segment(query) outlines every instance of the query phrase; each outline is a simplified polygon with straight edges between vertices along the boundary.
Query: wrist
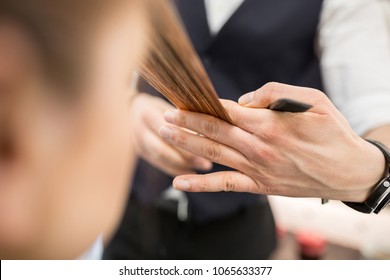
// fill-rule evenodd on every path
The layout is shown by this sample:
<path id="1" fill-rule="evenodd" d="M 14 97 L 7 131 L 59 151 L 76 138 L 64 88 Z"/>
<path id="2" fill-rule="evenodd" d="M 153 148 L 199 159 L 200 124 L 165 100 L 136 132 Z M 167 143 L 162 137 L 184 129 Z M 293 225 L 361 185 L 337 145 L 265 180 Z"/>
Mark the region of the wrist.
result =
<path id="1" fill-rule="evenodd" d="M 362 185 L 367 186 L 364 188 L 363 197 L 360 202 L 366 201 L 375 189 L 380 181 L 385 177 L 388 172 L 388 165 L 384 156 L 381 150 L 377 147 L 368 141 L 363 141 L 368 144 L 369 148 L 370 158 L 372 158 L 368 161 L 369 167 L 367 170 L 366 180 L 363 180 Z"/>
<path id="2" fill-rule="evenodd" d="M 354 190 L 351 194 L 349 201 L 356 202 L 363 202 L 367 200 L 378 184 L 384 177 L 387 173 L 387 164 L 384 156 L 380 149 L 371 143 L 361 138 L 362 142 L 362 154 L 361 161 L 358 161 L 359 165 L 354 173 L 354 181 L 353 185 L 348 191 Z"/>
<path id="3" fill-rule="evenodd" d="M 367 140 L 367 141 L 380 150 L 384 157 L 385 161 L 385 172 L 380 181 L 376 183 L 367 199 L 363 202 L 360 203 L 347 201 L 349 202 L 343 201 L 346 205 L 360 212 L 370 214 L 368 213 L 373 213 L 377 214 L 387 206 L 390 202 L 390 150 L 385 146 L 379 142 L 371 140 Z"/>

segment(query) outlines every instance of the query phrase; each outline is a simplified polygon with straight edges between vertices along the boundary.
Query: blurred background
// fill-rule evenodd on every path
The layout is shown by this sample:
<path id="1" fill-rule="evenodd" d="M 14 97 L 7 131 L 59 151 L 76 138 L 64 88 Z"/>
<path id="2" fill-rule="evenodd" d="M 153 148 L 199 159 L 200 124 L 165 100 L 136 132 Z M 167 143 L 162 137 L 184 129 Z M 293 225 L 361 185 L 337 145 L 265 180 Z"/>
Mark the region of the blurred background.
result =
<path id="1" fill-rule="evenodd" d="M 357 212 L 347 207 L 338 201 L 330 201 L 328 204 L 322 205 L 320 199 L 310 199 L 292 198 L 271 196 L 270 198 L 272 209 L 274 213 L 278 230 L 278 246 L 273 256 L 274 259 L 291 259 L 310 258 L 305 256 L 305 251 L 321 259 L 390 259 L 390 243 L 387 239 L 390 234 L 390 208 L 385 209 L 378 215 L 368 215 Z"/>

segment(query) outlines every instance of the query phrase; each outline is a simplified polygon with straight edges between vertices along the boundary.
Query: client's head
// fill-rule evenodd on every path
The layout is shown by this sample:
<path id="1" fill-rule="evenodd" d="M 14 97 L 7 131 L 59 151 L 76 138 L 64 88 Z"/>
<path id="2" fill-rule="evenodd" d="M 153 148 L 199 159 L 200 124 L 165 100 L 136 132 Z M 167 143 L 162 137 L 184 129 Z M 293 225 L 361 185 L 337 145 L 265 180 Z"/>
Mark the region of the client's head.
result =
<path id="1" fill-rule="evenodd" d="M 133 93 L 131 88 L 132 74 L 144 49 L 144 38 L 146 22 L 142 0 L 1 0 L 0 5 L 0 258 L 75 258 L 90 246 L 100 233 L 109 236 L 115 227 L 127 196 L 127 187 L 133 161 L 133 151 L 130 141 L 130 130 L 129 103 Z"/>

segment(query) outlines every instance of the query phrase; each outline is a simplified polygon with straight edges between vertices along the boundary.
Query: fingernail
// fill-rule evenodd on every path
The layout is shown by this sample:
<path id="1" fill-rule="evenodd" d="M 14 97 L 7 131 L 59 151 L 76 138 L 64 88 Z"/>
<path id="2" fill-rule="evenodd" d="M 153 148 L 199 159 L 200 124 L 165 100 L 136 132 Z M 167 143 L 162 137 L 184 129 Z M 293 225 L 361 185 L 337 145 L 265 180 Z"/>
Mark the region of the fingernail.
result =
<path id="1" fill-rule="evenodd" d="M 163 138 L 167 139 L 171 139 L 173 135 L 173 133 L 174 133 L 172 129 L 166 126 L 164 126 L 160 128 L 159 133 Z"/>
<path id="2" fill-rule="evenodd" d="M 188 190 L 190 189 L 190 185 L 189 181 L 180 179 L 174 182 L 174 188 L 180 190 Z"/>
<path id="3" fill-rule="evenodd" d="M 200 158 L 195 158 L 194 161 L 194 166 L 196 169 L 203 170 L 210 170 L 212 167 L 212 163 L 210 161 Z"/>
<path id="4" fill-rule="evenodd" d="M 163 116 L 164 116 L 165 121 L 169 122 L 170 123 L 174 123 L 175 115 L 176 114 L 172 111 L 168 111 L 166 112 L 165 112 Z"/>
<path id="5" fill-rule="evenodd" d="M 250 92 L 244 95 L 239 98 L 238 103 L 241 105 L 246 105 L 252 102 L 253 100 L 254 92 Z"/>

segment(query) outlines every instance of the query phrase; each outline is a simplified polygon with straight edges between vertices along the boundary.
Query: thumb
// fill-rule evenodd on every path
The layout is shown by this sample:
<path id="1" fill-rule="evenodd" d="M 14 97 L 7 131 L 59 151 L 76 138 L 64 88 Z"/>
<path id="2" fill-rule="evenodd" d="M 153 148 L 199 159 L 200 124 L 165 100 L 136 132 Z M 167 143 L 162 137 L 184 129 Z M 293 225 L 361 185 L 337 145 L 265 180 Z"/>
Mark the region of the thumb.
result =
<path id="1" fill-rule="evenodd" d="M 320 91 L 315 89 L 295 86 L 280 83 L 272 82 L 267 84 L 255 91 L 246 94 L 240 97 L 238 103 L 242 106 L 254 108 L 268 108 L 272 104 L 278 100 L 283 99 L 291 99 L 295 101 L 312 105 L 314 108 L 310 111 L 322 112 L 325 104 L 330 102 L 327 98 L 325 94 Z"/>

